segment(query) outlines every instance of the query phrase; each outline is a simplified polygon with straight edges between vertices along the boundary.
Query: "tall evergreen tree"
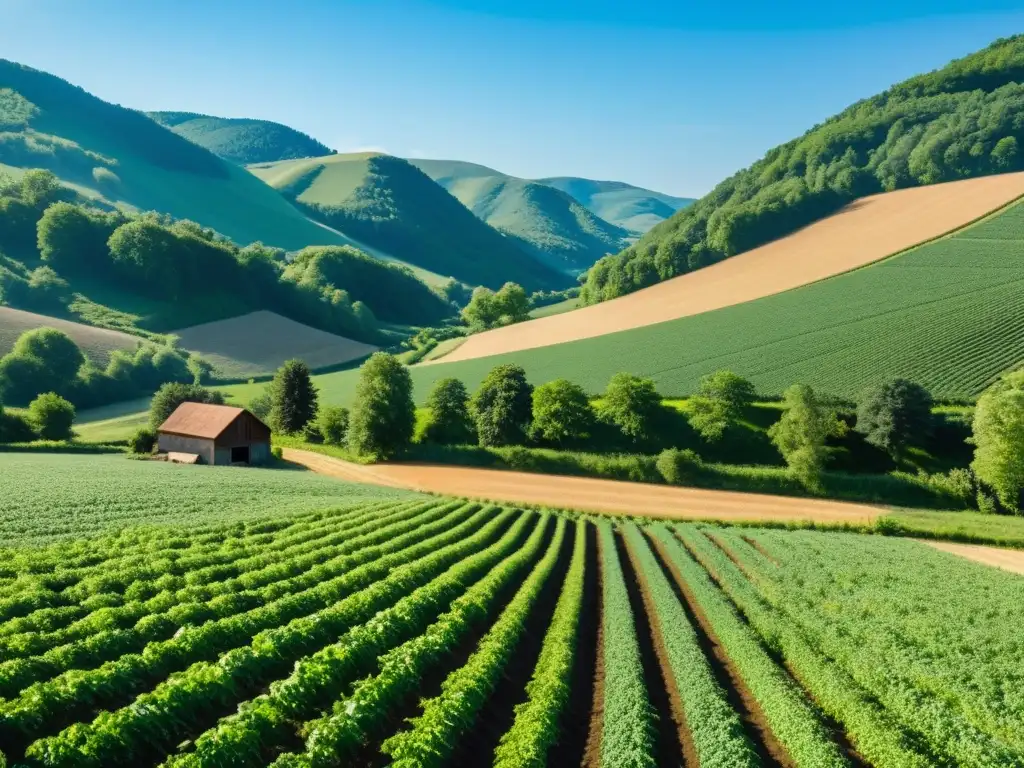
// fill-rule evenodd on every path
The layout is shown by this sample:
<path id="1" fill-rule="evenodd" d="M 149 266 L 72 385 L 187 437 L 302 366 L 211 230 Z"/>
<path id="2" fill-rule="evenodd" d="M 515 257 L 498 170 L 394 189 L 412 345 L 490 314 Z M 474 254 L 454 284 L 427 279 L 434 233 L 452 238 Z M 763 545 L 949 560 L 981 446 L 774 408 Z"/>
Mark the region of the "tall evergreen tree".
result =
<path id="1" fill-rule="evenodd" d="M 277 371 L 270 386 L 271 408 L 269 416 L 270 426 L 276 431 L 288 434 L 299 432 L 316 416 L 318 408 L 318 393 L 312 382 L 310 368 L 300 360 L 294 359 L 285 362 Z"/>

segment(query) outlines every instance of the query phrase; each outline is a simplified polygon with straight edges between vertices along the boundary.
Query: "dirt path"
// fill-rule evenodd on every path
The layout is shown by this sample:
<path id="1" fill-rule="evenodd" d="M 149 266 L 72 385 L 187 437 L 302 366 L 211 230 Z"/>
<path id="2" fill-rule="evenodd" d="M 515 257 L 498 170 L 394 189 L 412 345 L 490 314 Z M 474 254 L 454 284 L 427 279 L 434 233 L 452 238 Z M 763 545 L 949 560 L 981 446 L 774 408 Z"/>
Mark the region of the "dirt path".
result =
<path id="1" fill-rule="evenodd" d="M 600 304 L 475 334 L 442 358 L 422 364 L 434 365 L 523 350 L 607 334 L 693 315 L 775 294 L 857 268 L 954 231 L 1005 205 L 1024 194 L 1024 173 L 1010 173 L 895 191 L 861 198 L 834 214 L 788 236 L 697 271 Z"/>
<path id="2" fill-rule="evenodd" d="M 940 550 L 947 552 L 987 565 L 1015 573 L 1024 575 L 1024 551 L 976 545 L 971 545 L 948 542 L 921 540 L 921 542 Z"/>
<path id="3" fill-rule="evenodd" d="M 567 508 L 584 511 L 646 515 L 680 519 L 713 519 L 725 521 L 810 521 L 832 523 L 867 524 L 886 511 L 880 507 L 825 500 L 686 488 L 600 479 L 438 465 L 399 463 L 365 466 L 302 450 L 285 448 L 284 459 L 303 465 L 316 472 L 351 481 L 486 500 Z"/>

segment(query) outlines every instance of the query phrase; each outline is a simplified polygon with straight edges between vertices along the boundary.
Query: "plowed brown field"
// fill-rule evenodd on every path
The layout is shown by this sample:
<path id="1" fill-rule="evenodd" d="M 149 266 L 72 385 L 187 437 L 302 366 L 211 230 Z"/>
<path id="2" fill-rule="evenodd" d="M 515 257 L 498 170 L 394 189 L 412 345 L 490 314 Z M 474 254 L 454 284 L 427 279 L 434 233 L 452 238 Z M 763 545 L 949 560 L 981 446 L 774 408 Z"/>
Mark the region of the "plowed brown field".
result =
<path id="1" fill-rule="evenodd" d="M 474 335 L 441 359 L 422 363 L 428 365 L 471 359 L 593 337 L 689 316 L 775 294 L 857 268 L 941 236 L 966 225 L 1024 195 L 1024 173 L 1012 173 L 909 189 L 861 198 L 832 215 L 786 237 L 698 271 L 607 302 Z"/>
<path id="2" fill-rule="evenodd" d="M 811 499 L 686 488 L 599 479 L 437 465 L 396 463 L 365 466 L 306 451 L 286 448 L 283 453 L 284 459 L 303 465 L 316 472 L 352 481 L 470 498 L 608 513 L 636 514 L 679 519 L 710 519 L 726 521 L 806 521 L 860 524 L 870 523 L 885 510 L 867 505 Z"/>

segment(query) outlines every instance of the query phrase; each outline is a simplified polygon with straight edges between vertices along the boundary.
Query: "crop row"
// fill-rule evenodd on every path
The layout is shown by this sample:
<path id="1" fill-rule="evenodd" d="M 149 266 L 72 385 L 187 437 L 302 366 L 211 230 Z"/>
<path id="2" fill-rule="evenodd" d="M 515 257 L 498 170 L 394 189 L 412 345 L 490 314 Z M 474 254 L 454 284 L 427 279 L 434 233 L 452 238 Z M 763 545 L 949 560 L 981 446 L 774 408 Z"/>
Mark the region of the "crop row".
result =
<path id="1" fill-rule="evenodd" d="M 961 612 L 974 602 L 979 610 L 996 596 L 1001 574 L 994 573 L 993 588 L 982 603 L 971 592 L 955 595 L 957 581 L 943 556 L 922 550 L 914 542 L 903 542 L 870 551 L 870 573 L 864 571 L 865 553 L 855 546 L 837 548 L 828 536 L 817 539 L 820 544 L 830 544 L 825 561 L 809 547 L 800 548 L 801 537 L 793 537 L 800 557 L 784 563 L 785 580 L 760 578 L 752 565 L 747 568 L 769 601 L 800 626 L 806 638 L 822 652 L 837 662 L 896 718 L 926 739 L 935 754 L 948 756 L 964 765 L 1024 766 L 1024 738 L 1020 734 L 1020 694 L 1014 691 L 1021 672 L 1012 666 L 1013 630 L 1004 625 L 1007 645 L 979 635 L 974 646 L 968 641 L 969 631 L 952 633 L 948 639 L 931 632 L 914 632 L 915 627 L 933 627 L 926 616 L 936 601 L 923 599 L 926 593 L 935 594 L 935 577 L 945 576 L 942 592 Z M 856 604 L 860 612 L 820 610 L 818 595 L 835 591 L 832 584 L 845 583 L 852 577 L 857 585 L 855 601 L 838 591 L 835 601 Z M 908 558 L 913 558 L 915 575 L 906 576 Z M 986 621 L 986 634 L 1001 622 Z M 749 547 L 730 547 L 742 557 Z M 893 591 L 890 585 L 898 578 L 901 589 Z M 889 661 L 883 669 L 877 662 L 880 657 Z M 921 578 L 938 566 L 931 579 Z M 901 621 L 903 615 L 913 615 L 913 621 Z M 1007 685 L 1007 694 L 996 692 Z"/>
<path id="2" fill-rule="evenodd" d="M 180 633 L 200 638 L 209 652 L 218 652 L 224 648 L 211 641 L 211 637 L 237 637 L 236 632 L 229 635 L 218 634 L 217 630 L 232 627 L 249 630 L 249 637 L 261 630 L 329 604 L 334 586 L 341 583 L 351 569 L 368 562 L 381 554 L 379 548 L 383 543 L 392 548 L 415 544 L 425 537 L 445 534 L 451 526 L 463 524 L 476 507 L 468 505 L 419 527 L 416 518 L 380 528 L 364 537 L 354 546 L 341 545 L 347 550 L 297 576 L 206 603 L 196 601 L 175 606 L 164 612 L 147 615 L 129 629 L 110 630 L 48 650 L 39 656 L 0 663 L 0 691 L 21 691 L 32 682 L 41 682 L 71 669 L 89 669 Z M 147 652 L 152 656 L 155 652 L 151 646 Z"/>
<path id="3" fill-rule="evenodd" d="M 587 524 L 581 520 L 578 524 L 572 560 L 532 678 L 526 687 L 526 701 L 516 707 L 513 725 L 502 737 L 496 752 L 494 764 L 496 768 L 529 768 L 546 765 L 548 753 L 559 737 L 571 691 L 572 673 L 576 655 L 587 565 Z"/>
<path id="4" fill-rule="evenodd" d="M 797 766 L 811 768 L 838 768 L 849 764 L 829 735 L 826 729 L 798 686 L 791 681 L 766 651 L 753 631 L 738 617 L 729 601 L 665 526 L 657 524 L 649 530 L 693 597 L 742 679 L 761 708 L 772 731 Z"/>
<path id="5" fill-rule="evenodd" d="M 253 646 L 264 647 L 273 632 L 334 627 L 339 601 L 392 577 L 409 573 L 403 567 L 423 559 L 430 568 L 442 567 L 448 558 L 497 536 L 511 523 L 512 513 L 501 514 L 481 528 L 480 524 L 494 515 L 495 509 L 487 509 L 461 524 L 425 539 L 420 531 L 354 552 L 348 568 L 335 578 L 243 614 L 184 628 L 169 640 L 148 644 L 143 654 L 129 654 L 89 672 L 71 672 L 29 687 L 16 699 L 0 704 L 0 741 L 9 733 L 11 740 L 36 737 L 40 731 L 74 721 L 98 709 L 111 707 L 194 662 L 211 659 L 251 641 Z M 429 573 L 429 568 L 414 573 Z"/>
<path id="6" fill-rule="evenodd" d="M 564 540 L 567 524 L 565 519 L 559 519 L 555 535 L 543 557 L 464 666 L 455 671 L 445 679 L 439 695 L 422 703 L 422 713 L 411 721 L 411 728 L 393 735 L 381 745 L 382 752 L 390 756 L 393 768 L 440 768 L 447 765 L 459 739 L 475 724 L 480 711 L 491 694 L 525 632 L 527 620 L 539 597 L 542 589 L 556 567 Z M 577 535 L 582 535 L 582 527 L 576 527 Z"/>
<path id="7" fill-rule="evenodd" d="M 241 767 L 265 765 L 270 748 L 287 742 L 294 723 L 303 721 L 330 704 L 361 674 L 366 674 L 376 662 L 382 671 L 397 645 L 407 659 L 408 644 L 420 638 L 440 612 L 463 601 L 478 588 L 477 580 L 483 578 L 484 584 L 516 576 L 536 559 L 546 534 L 548 519 L 536 522 L 524 513 L 503 538 L 490 547 L 461 561 L 433 581 L 417 589 L 365 623 L 350 630 L 337 642 L 298 662 L 290 676 L 271 685 L 269 692 L 244 705 L 237 714 L 223 719 L 219 724 L 196 739 L 194 750 L 170 760 L 168 766 Z M 532 526 L 533 530 L 525 544 L 520 547 L 524 534 Z M 357 690 L 375 679 L 371 677 L 358 685 Z"/>
<path id="8" fill-rule="evenodd" d="M 601 768 L 655 768 L 654 747 L 654 714 L 647 692 L 634 619 L 622 568 L 616 548 L 613 526 L 609 521 L 598 522 L 603 580 L 604 700 L 601 740 Z"/>
<path id="9" fill-rule="evenodd" d="M 716 681 L 708 660 L 700 646 L 696 633 L 670 583 L 661 569 L 644 536 L 634 523 L 624 525 L 624 535 L 638 568 L 641 580 L 645 583 L 653 606 L 652 622 L 657 627 L 682 704 L 688 731 L 701 765 L 737 768 L 757 765 L 757 760 L 738 715 L 728 703 L 725 693 Z"/>

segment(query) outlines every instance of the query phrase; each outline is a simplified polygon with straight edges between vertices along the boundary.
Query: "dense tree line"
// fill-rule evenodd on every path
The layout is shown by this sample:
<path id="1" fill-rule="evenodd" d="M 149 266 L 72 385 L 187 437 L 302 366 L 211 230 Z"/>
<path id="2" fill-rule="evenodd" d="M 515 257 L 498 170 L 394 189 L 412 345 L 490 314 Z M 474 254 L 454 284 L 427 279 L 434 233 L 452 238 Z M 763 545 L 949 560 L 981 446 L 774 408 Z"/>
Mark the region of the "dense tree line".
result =
<path id="1" fill-rule="evenodd" d="M 454 311 L 450 302 L 417 279 L 407 268 L 377 260 L 351 247 L 310 247 L 300 251 L 290 263 L 283 250 L 257 243 L 241 248 L 202 225 L 153 213 L 136 215 L 100 210 L 75 201 L 52 173 L 38 170 L 25 173 L 19 181 L 0 182 L 0 301 L 11 306 L 43 312 L 58 312 L 71 300 L 71 282 L 82 278 L 114 284 L 131 293 L 164 302 L 182 304 L 226 297 L 243 306 L 274 311 L 315 327 L 368 342 L 380 341 L 375 307 L 386 321 L 416 324 L 435 324 Z"/>
<path id="2" fill-rule="evenodd" d="M 707 196 L 658 225 L 635 244 L 616 255 L 599 260 L 589 272 L 581 296 L 586 305 L 619 296 L 708 265 L 778 238 L 833 212 L 858 196 L 1024 168 L 1024 119 L 1024 35 L 1003 40 L 932 73 L 912 78 L 878 95 L 855 104 L 795 140 L 770 150 L 762 159 L 719 184 Z"/>

